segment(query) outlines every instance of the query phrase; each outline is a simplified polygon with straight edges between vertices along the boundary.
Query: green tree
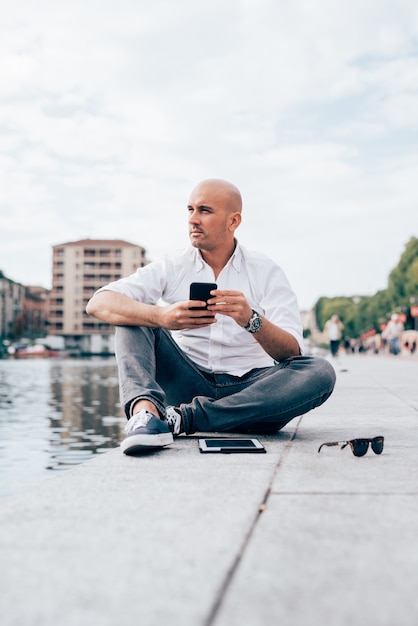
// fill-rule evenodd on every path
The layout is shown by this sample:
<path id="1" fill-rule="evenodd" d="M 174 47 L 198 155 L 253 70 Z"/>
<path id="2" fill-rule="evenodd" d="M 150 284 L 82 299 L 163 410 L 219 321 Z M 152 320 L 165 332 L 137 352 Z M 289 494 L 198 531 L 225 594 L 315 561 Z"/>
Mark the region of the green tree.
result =
<path id="1" fill-rule="evenodd" d="M 398 308 L 400 307 L 409 308 L 410 300 L 413 297 L 418 297 L 418 239 L 414 237 L 409 240 L 397 266 L 392 271 L 389 276 L 388 285 L 388 294 L 393 308 Z"/>

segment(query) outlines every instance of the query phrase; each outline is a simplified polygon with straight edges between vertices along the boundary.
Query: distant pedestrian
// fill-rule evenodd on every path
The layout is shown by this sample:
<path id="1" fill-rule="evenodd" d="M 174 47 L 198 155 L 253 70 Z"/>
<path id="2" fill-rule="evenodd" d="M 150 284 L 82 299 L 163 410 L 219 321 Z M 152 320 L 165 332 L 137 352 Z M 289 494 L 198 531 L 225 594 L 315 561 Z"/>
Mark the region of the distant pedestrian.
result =
<path id="1" fill-rule="evenodd" d="M 400 341 L 402 334 L 404 330 L 404 326 L 398 314 L 393 314 L 386 328 L 383 332 L 386 339 L 389 345 L 389 349 L 390 353 L 396 356 L 400 353 Z"/>
<path id="2" fill-rule="evenodd" d="M 330 350 L 333 357 L 337 356 L 344 326 L 337 315 L 335 314 L 326 322 L 324 330 L 330 344 Z"/>
<path id="3" fill-rule="evenodd" d="M 351 339 L 349 337 L 345 337 L 344 342 L 344 349 L 346 353 L 346 354 L 350 354 L 355 351 L 354 350 L 352 347 Z"/>

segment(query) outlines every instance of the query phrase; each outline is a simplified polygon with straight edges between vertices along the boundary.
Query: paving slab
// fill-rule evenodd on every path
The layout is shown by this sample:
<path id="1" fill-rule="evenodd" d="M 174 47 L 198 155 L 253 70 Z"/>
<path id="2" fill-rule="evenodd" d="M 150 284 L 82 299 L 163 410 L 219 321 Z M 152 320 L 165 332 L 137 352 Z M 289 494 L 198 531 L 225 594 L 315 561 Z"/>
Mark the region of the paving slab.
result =
<path id="1" fill-rule="evenodd" d="M 418 525 L 417 419 L 418 413 L 418 361 L 358 355 L 336 359 L 337 383 L 335 393 L 325 405 L 292 422 L 275 437 L 260 437 L 267 447 L 266 455 L 203 455 L 198 452 L 197 437 L 181 437 L 168 449 L 141 457 L 125 457 L 118 448 L 0 502 L 0 611 L 3 626 L 78 626 L 89 623 L 104 626 L 145 625 L 220 626 L 276 624 L 304 626 L 342 625 L 416 626 L 418 613 L 418 554 L 416 537 Z M 384 434 L 384 454 L 355 458 L 348 448 L 331 447 L 316 453 L 320 442 Z"/>

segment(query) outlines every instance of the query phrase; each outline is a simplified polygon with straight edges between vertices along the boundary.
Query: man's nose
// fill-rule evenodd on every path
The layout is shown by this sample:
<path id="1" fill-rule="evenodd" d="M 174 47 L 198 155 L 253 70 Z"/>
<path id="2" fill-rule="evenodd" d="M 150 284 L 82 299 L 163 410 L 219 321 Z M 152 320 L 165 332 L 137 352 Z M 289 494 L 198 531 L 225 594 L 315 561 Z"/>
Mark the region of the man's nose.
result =
<path id="1" fill-rule="evenodd" d="M 199 213 L 195 210 L 189 212 L 189 223 L 198 223 L 199 221 Z"/>

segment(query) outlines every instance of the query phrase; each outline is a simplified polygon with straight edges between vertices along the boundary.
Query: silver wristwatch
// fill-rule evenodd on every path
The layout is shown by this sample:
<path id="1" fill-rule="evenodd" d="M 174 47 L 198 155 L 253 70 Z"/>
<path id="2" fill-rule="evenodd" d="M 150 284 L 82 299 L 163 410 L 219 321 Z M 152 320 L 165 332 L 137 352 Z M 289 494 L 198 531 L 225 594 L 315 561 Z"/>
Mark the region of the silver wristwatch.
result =
<path id="1" fill-rule="evenodd" d="M 252 314 L 253 313 L 244 329 L 249 332 L 251 333 L 255 333 L 259 331 L 261 329 L 262 325 L 262 320 L 259 314 L 254 310 L 252 310 Z"/>

